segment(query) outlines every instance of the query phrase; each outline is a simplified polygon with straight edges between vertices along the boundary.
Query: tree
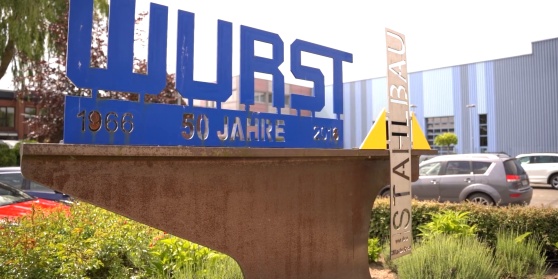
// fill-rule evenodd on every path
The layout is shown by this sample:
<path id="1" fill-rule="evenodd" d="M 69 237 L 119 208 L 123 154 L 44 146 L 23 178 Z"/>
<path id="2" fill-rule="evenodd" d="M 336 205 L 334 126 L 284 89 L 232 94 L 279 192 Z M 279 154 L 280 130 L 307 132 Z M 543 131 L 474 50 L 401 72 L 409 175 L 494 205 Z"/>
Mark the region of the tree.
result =
<path id="1" fill-rule="evenodd" d="M 59 33 L 51 33 L 52 24 L 56 24 L 67 14 L 68 6 L 68 0 L 2 0 L 0 6 L 0 79 L 4 76 L 11 62 L 13 62 L 13 68 L 14 76 L 19 76 L 25 74 L 22 69 L 29 69 L 29 63 L 43 59 L 46 54 L 60 54 L 60 47 L 55 44 L 59 41 Z M 96 8 L 98 12 L 106 14 L 108 11 L 108 4 L 107 0 L 95 0 Z"/>
<path id="2" fill-rule="evenodd" d="M 28 138 L 40 142 L 48 142 L 55 143 L 60 142 L 63 138 L 64 108 L 64 99 L 66 95 L 79 96 L 90 96 L 96 93 L 99 98 L 137 100 L 137 95 L 128 93 L 110 91 L 99 94 L 90 90 L 76 87 L 66 76 L 65 68 L 68 25 L 67 8 L 65 13 L 57 21 L 50 24 L 50 32 L 58 39 L 52 43 L 57 49 L 58 55 L 50 59 L 34 60 L 22 57 L 25 66 L 21 68 L 24 74 L 15 78 L 15 82 L 20 85 L 16 90 L 19 99 L 35 101 L 39 109 L 36 116 L 30 118 L 27 123 L 30 127 Z M 91 67 L 101 68 L 106 66 L 107 56 L 105 51 L 107 43 L 103 35 L 107 33 L 106 24 L 102 24 L 102 18 L 96 16 L 94 20 L 93 40 L 91 51 Z M 184 103 L 175 89 L 174 75 L 167 75 L 167 85 L 159 95 L 147 95 L 144 101 L 155 103 Z M 134 63 L 134 72 L 141 73 L 147 73 L 147 61 L 135 58 Z M 147 13 L 142 13 L 136 22 L 143 20 Z"/>
<path id="3" fill-rule="evenodd" d="M 454 133 L 446 132 L 447 133 L 440 134 L 435 137 L 434 142 L 435 145 L 445 147 L 446 147 L 448 151 L 451 145 L 455 145 L 458 143 L 458 139 L 456 135 Z"/>

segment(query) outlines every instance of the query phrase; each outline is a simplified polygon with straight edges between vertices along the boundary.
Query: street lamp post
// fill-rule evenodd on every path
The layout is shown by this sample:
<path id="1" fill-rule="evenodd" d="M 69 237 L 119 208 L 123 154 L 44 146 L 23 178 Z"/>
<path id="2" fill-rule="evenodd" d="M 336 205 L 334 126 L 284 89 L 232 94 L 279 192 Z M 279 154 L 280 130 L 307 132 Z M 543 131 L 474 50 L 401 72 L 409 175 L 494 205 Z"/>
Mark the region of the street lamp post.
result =
<path id="1" fill-rule="evenodd" d="M 477 106 L 474 104 L 468 104 L 467 103 L 466 108 L 469 109 L 470 125 L 470 143 L 471 141 L 470 148 L 470 153 L 474 153 L 474 137 L 473 132 L 474 128 L 473 121 L 473 109 Z"/>

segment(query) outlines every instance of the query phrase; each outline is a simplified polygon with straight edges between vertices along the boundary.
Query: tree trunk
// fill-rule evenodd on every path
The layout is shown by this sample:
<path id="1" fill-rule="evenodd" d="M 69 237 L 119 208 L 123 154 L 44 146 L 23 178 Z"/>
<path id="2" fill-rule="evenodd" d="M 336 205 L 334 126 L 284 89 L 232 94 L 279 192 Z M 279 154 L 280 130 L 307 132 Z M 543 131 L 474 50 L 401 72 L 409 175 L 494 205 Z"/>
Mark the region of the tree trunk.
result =
<path id="1" fill-rule="evenodd" d="M 15 54 L 15 48 L 13 40 L 9 39 L 6 45 L 1 58 L 0 63 L 0 80 L 3 78 L 9 66 L 9 65 L 13 58 Z"/>

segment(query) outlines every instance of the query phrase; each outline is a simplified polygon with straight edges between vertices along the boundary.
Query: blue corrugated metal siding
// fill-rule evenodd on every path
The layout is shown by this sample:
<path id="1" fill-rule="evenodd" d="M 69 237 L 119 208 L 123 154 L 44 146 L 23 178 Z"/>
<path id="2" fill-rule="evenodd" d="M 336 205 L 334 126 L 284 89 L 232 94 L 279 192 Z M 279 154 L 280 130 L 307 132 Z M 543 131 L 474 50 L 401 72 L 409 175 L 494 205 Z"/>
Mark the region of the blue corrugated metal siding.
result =
<path id="1" fill-rule="evenodd" d="M 478 114 L 486 114 L 487 110 L 487 95 L 486 91 L 487 91 L 486 85 L 487 81 L 487 75 L 485 67 L 485 63 L 477 63 L 473 65 L 475 69 L 474 70 L 476 74 L 476 81 L 475 85 L 476 89 L 476 98 L 475 103 L 477 106 L 477 110 Z"/>
<path id="2" fill-rule="evenodd" d="M 495 88 L 494 97 L 496 107 L 495 111 L 497 123 L 495 128 L 498 136 L 496 145 L 504 151 L 511 155 L 530 152 L 558 152 L 558 118 L 555 111 L 558 106 L 558 86 L 557 82 L 558 74 L 558 40 L 554 39 L 535 43 L 533 49 L 533 54 L 494 61 Z"/>
<path id="3" fill-rule="evenodd" d="M 315 116 L 317 117 L 324 118 L 336 118 L 334 113 L 333 112 L 333 86 L 325 86 L 325 103 L 324 108 L 321 112 L 316 112 Z"/>
<path id="4" fill-rule="evenodd" d="M 411 108 L 415 113 L 416 117 L 424 133 L 426 128 L 424 118 L 424 101 L 423 103 L 424 95 L 423 74 L 424 73 L 420 72 L 409 74 L 409 85 L 410 103 L 416 106 L 415 108 Z"/>
<path id="5" fill-rule="evenodd" d="M 416 105 L 415 112 L 425 134 L 427 128 L 424 121 L 425 117 L 433 117 L 454 116 L 454 129 L 459 141 L 456 152 L 471 152 L 471 113 L 473 113 L 474 152 L 479 152 L 479 114 L 487 114 L 488 152 L 505 152 L 513 156 L 520 153 L 537 152 L 558 152 L 558 118 L 556 114 L 558 103 L 558 38 L 539 42 L 533 43 L 533 54 L 490 61 L 419 72 L 409 74 L 409 89 L 411 104 Z M 380 111 L 387 107 L 387 79 L 384 77 L 345 84 L 345 138 L 345 148 L 358 147 Z M 476 104 L 475 108 L 471 111 L 466 108 L 466 104 Z"/>
<path id="6" fill-rule="evenodd" d="M 373 105 L 376 100 L 373 95 L 372 92 L 373 89 L 372 84 L 372 80 L 366 80 L 365 82 L 364 80 L 366 91 L 366 95 L 365 93 L 366 101 L 365 108 L 373 108 Z M 365 114 L 364 117 L 366 120 L 366 127 L 365 129 L 367 133 L 369 129 L 370 129 L 374 121 L 375 121 L 376 115 L 374 115 L 373 110 L 368 109 Z"/>
<path id="7" fill-rule="evenodd" d="M 485 62 L 485 73 L 486 81 L 485 85 L 486 93 L 486 107 L 487 121 L 488 151 L 493 152 L 497 152 L 501 151 L 497 145 L 497 139 L 499 135 L 496 130 L 497 117 L 496 112 L 496 108 L 494 96 L 494 62 Z"/>
<path id="8" fill-rule="evenodd" d="M 344 114 L 343 117 L 344 121 L 343 124 L 344 128 L 343 133 L 344 148 L 353 148 L 352 142 L 355 138 L 355 134 L 354 132 L 356 123 L 354 119 L 355 119 L 354 96 L 352 83 L 344 83 L 344 97 L 343 106 L 344 106 L 343 110 Z"/>
<path id="9" fill-rule="evenodd" d="M 372 110 L 372 114 L 375 120 L 383 109 L 387 108 L 388 101 L 387 100 L 387 78 L 383 78 L 373 79 L 372 82 L 372 93 L 373 101 Z"/>
<path id="10" fill-rule="evenodd" d="M 469 146 L 468 142 L 469 133 L 464 131 L 465 127 L 469 127 L 468 117 L 464 116 L 465 105 L 467 101 L 462 99 L 465 94 L 463 93 L 462 78 L 462 71 L 461 67 L 452 67 L 452 81 L 453 79 L 452 94 L 453 92 L 452 100 L 454 115 L 454 130 L 458 138 L 458 144 L 453 150 L 460 153 L 466 152 L 468 151 L 464 151 L 466 146 Z M 437 116 L 443 116 L 442 114 Z"/>
<path id="11" fill-rule="evenodd" d="M 354 119 L 355 125 L 354 131 L 355 133 L 355 139 L 363 138 L 363 124 L 365 117 L 366 113 L 366 109 L 363 109 L 363 103 L 362 101 L 365 94 L 361 85 L 362 84 L 361 80 L 353 83 L 354 89 L 353 88 L 354 96 L 354 102 L 355 116 L 361 116 Z"/>
<path id="12" fill-rule="evenodd" d="M 424 94 L 423 98 L 424 108 L 424 117 L 445 116 L 453 115 L 453 100 L 452 95 L 453 89 L 452 68 L 443 68 L 445 69 L 440 69 L 423 72 L 423 88 Z"/>
<path id="13" fill-rule="evenodd" d="M 462 148 L 463 151 L 472 153 L 479 152 L 479 125 L 478 110 L 477 87 L 477 79 L 476 64 L 471 64 L 461 67 L 464 71 L 464 75 L 462 76 L 463 84 L 467 84 L 463 89 L 464 96 L 462 100 L 466 100 L 466 104 L 473 104 L 476 106 L 473 108 L 466 108 L 464 111 L 463 119 L 467 119 L 468 124 L 466 129 L 468 136 L 466 137 L 462 137 L 463 139 L 467 139 L 467 148 Z M 473 145 L 471 147 L 471 141 Z"/>

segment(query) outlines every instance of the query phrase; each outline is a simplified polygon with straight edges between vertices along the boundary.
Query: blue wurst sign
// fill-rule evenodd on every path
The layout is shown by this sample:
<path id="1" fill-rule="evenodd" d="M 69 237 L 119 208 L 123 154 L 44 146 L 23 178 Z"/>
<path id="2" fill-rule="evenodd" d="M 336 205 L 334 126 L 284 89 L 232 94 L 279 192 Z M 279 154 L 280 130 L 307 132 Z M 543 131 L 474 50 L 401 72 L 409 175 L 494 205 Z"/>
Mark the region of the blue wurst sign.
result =
<path id="1" fill-rule="evenodd" d="M 284 77 L 279 67 L 284 61 L 284 43 L 278 34 L 246 26 L 240 26 L 240 81 L 239 100 L 247 109 L 242 111 L 222 109 L 220 103 L 232 97 L 232 23 L 219 20 L 217 34 L 217 82 L 211 83 L 194 80 L 194 32 L 195 14 L 179 9 L 176 30 L 177 41 L 176 52 L 176 88 L 182 97 L 189 100 L 189 106 L 148 103 L 144 102 L 145 94 L 159 94 L 166 85 L 167 63 L 168 7 L 151 3 L 149 15 L 148 63 L 147 74 L 133 73 L 133 54 L 135 19 L 135 0 L 112 0 L 109 13 L 107 68 L 90 68 L 93 21 L 93 0 L 71 0 L 70 4 L 66 75 L 77 87 L 92 89 L 92 97 L 66 96 L 65 107 L 64 142 L 78 144 L 143 145 L 176 146 L 306 148 L 343 148 L 343 89 L 342 70 L 343 62 L 352 62 L 352 54 L 324 46 L 297 39 L 290 46 L 290 69 L 295 78 L 313 82 L 313 96 L 291 94 L 290 104 L 285 104 Z M 324 75 L 320 69 L 302 65 L 300 56 L 304 52 L 331 58 L 333 69 L 333 105 L 334 119 L 315 117 L 315 113 L 323 110 L 325 103 Z M 250 105 L 254 104 L 254 76 L 256 72 L 270 74 L 273 78 L 272 106 L 277 109 L 278 114 L 249 111 Z M 139 101 L 97 99 L 98 90 L 138 93 Z M 272 58 L 255 56 L 255 41 L 271 45 L 273 52 Z M 195 107 L 193 100 L 216 101 L 216 108 Z M 296 115 L 281 114 L 281 109 L 288 105 L 297 111 Z M 311 117 L 300 116 L 300 110 L 311 111 Z"/>

